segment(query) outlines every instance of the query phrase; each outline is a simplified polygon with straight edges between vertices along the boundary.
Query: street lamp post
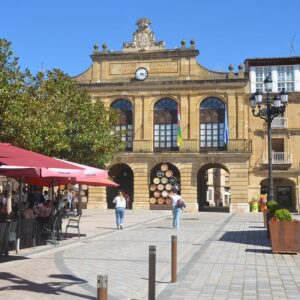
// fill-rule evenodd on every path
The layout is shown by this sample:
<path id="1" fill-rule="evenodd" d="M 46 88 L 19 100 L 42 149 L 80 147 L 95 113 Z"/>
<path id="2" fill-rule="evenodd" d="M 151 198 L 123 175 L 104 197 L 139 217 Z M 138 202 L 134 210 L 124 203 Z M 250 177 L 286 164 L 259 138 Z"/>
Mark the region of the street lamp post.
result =
<path id="1" fill-rule="evenodd" d="M 288 93 L 283 89 L 280 94 L 275 96 L 272 101 L 270 96 L 272 89 L 272 80 L 268 75 L 264 81 L 265 89 L 267 93 L 267 97 L 265 102 L 265 107 L 262 107 L 262 101 L 263 99 L 261 91 L 258 89 L 255 94 L 250 97 L 250 107 L 252 108 L 252 112 L 253 116 L 263 119 L 267 122 L 268 148 L 268 188 L 267 201 L 274 200 L 273 177 L 272 154 L 272 130 L 271 126 L 273 119 L 284 112 L 288 101 Z M 259 110 L 256 113 L 256 108 Z"/>

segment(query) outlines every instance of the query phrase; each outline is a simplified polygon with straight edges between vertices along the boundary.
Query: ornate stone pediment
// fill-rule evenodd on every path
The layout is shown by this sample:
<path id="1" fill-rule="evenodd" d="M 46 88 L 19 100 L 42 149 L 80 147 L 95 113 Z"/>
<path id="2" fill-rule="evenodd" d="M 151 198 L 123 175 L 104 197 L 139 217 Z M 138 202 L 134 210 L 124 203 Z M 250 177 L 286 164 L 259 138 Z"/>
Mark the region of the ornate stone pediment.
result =
<path id="1" fill-rule="evenodd" d="M 154 32 L 150 29 L 151 21 L 146 18 L 142 18 L 137 21 L 136 26 L 137 24 L 138 28 L 134 33 L 133 35 L 133 39 L 132 43 L 128 43 L 128 42 L 123 43 L 123 50 L 124 52 L 131 51 L 137 51 L 156 50 L 165 49 L 165 45 L 164 41 L 160 41 L 156 42 L 155 40 L 155 36 Z"/>

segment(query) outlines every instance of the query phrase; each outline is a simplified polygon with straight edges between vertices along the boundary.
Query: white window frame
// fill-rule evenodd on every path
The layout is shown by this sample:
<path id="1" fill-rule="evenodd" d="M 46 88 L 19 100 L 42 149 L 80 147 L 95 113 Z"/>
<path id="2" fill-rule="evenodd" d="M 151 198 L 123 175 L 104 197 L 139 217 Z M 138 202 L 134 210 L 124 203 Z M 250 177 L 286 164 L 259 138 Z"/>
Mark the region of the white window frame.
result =
<path id="1" fill-rule="evenodd" d="M 294 65 L 283 65 L 281 66 L 277 66 L 277 88 L 278 92 L 281 92 L 283 88 L 288 92 L 294 92 L 295 88 L 295 82 Z M 289 79 L 288 77 L 289 73 L 291 77 Z M 282 76 L 279 76 L 281 72 Z"/>

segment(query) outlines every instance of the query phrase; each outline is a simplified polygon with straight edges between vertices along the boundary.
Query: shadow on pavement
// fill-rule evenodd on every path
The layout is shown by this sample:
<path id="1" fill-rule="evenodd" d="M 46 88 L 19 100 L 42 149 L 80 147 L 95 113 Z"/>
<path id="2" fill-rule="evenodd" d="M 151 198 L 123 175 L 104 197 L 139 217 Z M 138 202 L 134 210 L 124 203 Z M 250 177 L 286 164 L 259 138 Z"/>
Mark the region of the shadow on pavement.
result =
<path id="1" fill-rule="evenodd" d="M 261 229 L 265 229 L 265 227 L 263 226 L 249 226 L 249 228 L 256 228 Z"/>
<path id="2" fill-rule="evenodd" d="M 267 234 L 266 230 L 245 230 L 243 231 L 226 231 L 223 235 L 219 240 L 222 241 L 236 243 L 253 245 L 270 247 L 270 242 L 268 238 L 267 239 Z"/>
<path id="3" fill-rule="evenodd" d="M 270 254 L 272 254 L 272 250 L 270 249 L 246 249 L 245 252 L 261 253 Z"/>
<path id="4" fill-rule="evenodd" d="M 0 279 L 7 282 L 7 286 L 0 288 L 0 291 L 10 291 L 15 290 L 35 292 L 35 293 L 57 295 L 64 294 L 85 299 L 95 299 L 95 297 L 88 296 L 77 292 L 73 292 L 69 290 L 65 290 L 65 288 L 75 285 L 87 283 L 87 281 L 77 277 L 70 275 L 57 274 L 49 275 L 50 278 L 60 279 L 60 281 L 56 281 L 43 283 L 37 283 L 21 277 L 15 275 L 11 273 L 5 272 L 0 272 Z"/>
<path id="5" fill-rule="evenodd" d="M 63 234 L 63 239 L 66 239 L 76 237 L 78 238 L 80 236 L 81 237 L 85 237 L 88 235 L 84 234 L 80 234 L 80 235 L 77 233 L 67 233 L 66 238 L 65 237 Z"/>
<path id="6" fill-rule="evenodd" d="M 0 264 L 6 262 L 16 261 L 21 260 L 29 259 L 28 257 L 22 256 L 0 256 Z"/>

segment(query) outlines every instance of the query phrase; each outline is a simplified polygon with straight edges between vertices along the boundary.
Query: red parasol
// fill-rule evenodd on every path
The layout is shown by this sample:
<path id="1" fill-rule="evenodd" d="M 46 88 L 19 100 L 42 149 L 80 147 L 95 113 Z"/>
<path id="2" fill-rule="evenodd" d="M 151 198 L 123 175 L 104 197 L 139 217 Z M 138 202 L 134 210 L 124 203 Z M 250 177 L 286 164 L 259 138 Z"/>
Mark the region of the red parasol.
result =
<path id="1" fill-rule="evenodd" d="M 51 157 L 34 152 L 17 147 L 14 146 L 8 143 L 0 143 L 0 164 L 4 165 L 17 166 L 29 167 L 46 168 L 53 168 L 76 169 L 83 169 L 80 167 L 75 165 L 71 165 L 66 162 L 55 159 Z"/>

